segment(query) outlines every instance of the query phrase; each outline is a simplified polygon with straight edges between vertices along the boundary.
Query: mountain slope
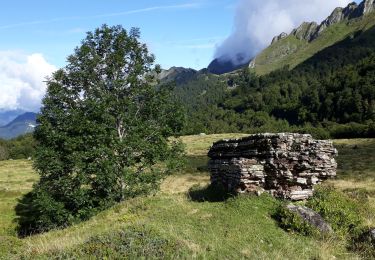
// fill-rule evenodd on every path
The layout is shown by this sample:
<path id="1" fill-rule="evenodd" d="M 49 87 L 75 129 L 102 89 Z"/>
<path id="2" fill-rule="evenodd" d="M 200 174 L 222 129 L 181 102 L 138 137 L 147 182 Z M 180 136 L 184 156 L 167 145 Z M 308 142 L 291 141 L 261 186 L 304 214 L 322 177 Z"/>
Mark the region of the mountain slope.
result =
<path id="1" fill-rule="evenodd" d="M 318 52 L 291 70 L 284 68 L 259 77 L 245 70 L 229 76 L 227 83 L 231 82 L 232 88 L 228 88 L 222 99 L 207 106 L 198 106 L 189 116 L 189 126 L 188 133 L 200 133 L 243 132 L 250 133 L 254 132 L 287 131 L 315 131 L 317 126 L 320 132 L 317 136 L 321 138 L 341 137 L 375 136 L 375 25 L 363 31 L 359 31 L 332 45 Z M 220 76 L 219 79 L 223 80 L 225 76 Z"/>
<path id="2" fill-rule="evenodd" d="M 166 70 L 162 70 L 160 74 L 159 73 L 158 78 L 162 83 L 175 82 L 177 85 L 182 84 L 194 79 L 199 73 L 199 72 L 195 70 L 190 68 L 176 67 L 171 67 L 170 69 Z"/>
<path id="3" fill-rule="evenodd" d="M 257 74 L 262 75 L 286 66 L 293 68 L 304 61 L 311 57 L 318 52 L 348 37 L 353 37 L 357 33 L 368 30 L 375 24 L 375 5 L 374 0 L 367 0 L 358 5 L 354 3 L 349 4 L 346 8 L 336 8 L 328 18 L 323 21 L 319 26 L 316 22 L 309 23 L 305 22 L 295 29 L 288 35 L 284 33 L 274 38 L 270 46 L 265 49 L 250 62 L 250 68 L 253 68 Z"/>
<path id="4" fill-rule="evenodd" d="M 11 139 L 27 133 L 29 133 L 33 131 L 36 124 L 36 113 L 28 112 L 17 117 L 11 122 L 8 124 L 4 126 L 0 127 L 0 138 L 3 139 Z"/>
<path id="5" fill-rule="evenodd" d="M 0 126 L 3 126 L 9 123 L 13 120 L 18 116 L 25 113 L 27 111 L 19 110 L 8 110 L 4 111 L 0 111 Z"/>
<path id="6" fill-rule="evenodd" d="M 214 59 L 209 65 L 207 69 L 209 73 L 215 74 L 219 75 L 231 72 L 242 68 L 248 66 L 250 61 L 240 57 L 236 60 L 239 61 L 235 64 L 230 60 L 223 58 L 222 59 L 218 58 Z"/>

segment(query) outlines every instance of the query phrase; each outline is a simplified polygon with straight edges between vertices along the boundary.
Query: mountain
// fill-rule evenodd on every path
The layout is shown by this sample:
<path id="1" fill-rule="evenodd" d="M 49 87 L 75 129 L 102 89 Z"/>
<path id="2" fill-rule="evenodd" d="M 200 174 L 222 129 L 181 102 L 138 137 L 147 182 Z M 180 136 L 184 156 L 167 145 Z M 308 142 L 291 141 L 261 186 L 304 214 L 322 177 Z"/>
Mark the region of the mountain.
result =
<path id="1" fill-rule="evenodd" d="M 375 24 L 375 5 L 374 0 L 365 0 L 359 4 L 353 3 L 344 8 L 339 7 L 334 10 L 329 17 L 319 24 L 315 22 L 305 22 L 295 29 L 289 34 L 283 33 L 273 38 L 271 45 L 266 48 L 251 61 L 249 67 L 254 69 L 257 74 L 262 75 L 286 66 L 293 68 L 304 61 L 308 59 L 320 51 L 348 37 L 353 37 L 357 34 L 367 30 Z"/>
<path id="2" fill-rule="evenodd" d="M 263 75 L 257 75 L 252 71 L 241 70 L 241 72 L 216 76 L 215 81 L 222 83 L 221 87 L 212 87 L 210 91 L 203 92 L 201 102 L 197 103 L 195 99 L 183 99 L 188 110 L 188 125 L 185 132 L 189 134 L 204 133 L 240 132 L 246 133 L 299 131 L 312 133 L 319 138 L 336 138 L 375 137 L 375 29 L 373 13 L 370 13 L 352 22 L 362 24 L 367 23 L 367 27 L 349 34 L 344 38 L 318 51 L 310 57 L 292 68 L 284 67 Z M 185 90 L 183 96 L 188 97 L 196 90 L 201 90 L 204 85 L 203 79 L 199 82 L 191 82 L 191 86 L 181 86 L 179 90 Z M 289 36 L 284 35 L 273 41 L 277 44 Z M 317 41 L 324 33 L 316 39 L 311 42 Z M 194 101 L 194 106 L 189 105 Z"/>
<path id="3" fill-rule="evenodd" d="M 190 68 L 176 67 L 172 67 L 168 70 L 162 70 L 158 77 L 161 82 L 165 83 L 174 81 L 177 85 L 185 83 L 195 78 L 199 72 L 195 70 Z"/>
<path id="4" fill-rule="evenodd" d="M 9 123 L 13 120 L 18 116 L 25 113 L 26 111 L 21 110 L 17 109 L 19 110 L 12 110 L 0 111 L 0 126 L 3 126 Z"/>
<path id="5" fill-rule="evenodd" d="M 237 57 L 237 63 L 233 63 L 230 59 L 223 57 L 214 59 L 209 65 L 207 69 L 210 73 L 219 75 L 231 72 L 240 69 L 249 65 L 250 60 L 245 59 L 243 55 L 238 54 Z"/>
<path id="6" fill-rule="evenodd" d="M 11 139 L 27 133 L 29 133 L 33 131 L 35 127 L 36 123 L 36 118 L 37 114 L 32 112 L 28 112 L 21 115 L 17 116 L 14 120 L 7 124 L 1 127 L 0 128 L 0 138 L 3 139 Z"/>

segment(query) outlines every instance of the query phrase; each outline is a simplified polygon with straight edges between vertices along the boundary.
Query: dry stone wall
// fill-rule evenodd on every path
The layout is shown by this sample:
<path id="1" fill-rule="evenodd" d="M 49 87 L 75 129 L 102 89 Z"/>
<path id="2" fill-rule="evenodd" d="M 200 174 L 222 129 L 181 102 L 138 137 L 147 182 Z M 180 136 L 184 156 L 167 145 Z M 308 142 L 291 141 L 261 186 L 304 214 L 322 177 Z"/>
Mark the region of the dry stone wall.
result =
<path id="1" fill-rule="evenodd" d="M 276 197 L 293 200 L 303 200 L 313 196 L 313 187 L 324 180 L 336 176 L 337 163 L 334 158 L 337 154 L 337 150 L 333 146 L 332 141 L 320 140 L 314 140 L 311 135 L 304 134 L 284 133 L 277 134 L 259 134 L 239 139 L 219 141 L 213 144 L 208 154 L 210 158 L 208 166 L 211 173 L 211 183 L 221 185 L 228 191 L 242 193 L 261 193 L 266 191 Z"/>

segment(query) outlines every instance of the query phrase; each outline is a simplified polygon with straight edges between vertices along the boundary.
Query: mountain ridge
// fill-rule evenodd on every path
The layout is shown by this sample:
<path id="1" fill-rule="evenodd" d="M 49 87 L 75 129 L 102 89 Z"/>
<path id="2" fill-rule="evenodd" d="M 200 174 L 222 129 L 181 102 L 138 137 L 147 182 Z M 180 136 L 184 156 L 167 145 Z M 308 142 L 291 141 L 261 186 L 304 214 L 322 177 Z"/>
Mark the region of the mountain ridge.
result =
<path id="1" fill-rule="evenodd" d="M 36 120 L 37 114 L 32 112 L 27 112 L 18 116 L 13 120 L 7 124 L 3 126 L 0 127 L 0 139 L 12 139 L 17 137 L 28 133 L 33 132 L 34 129 L 36 125 Z"/>
<path id="2" fill-rule="evenodd" d="M 256 73 L 262 75 L 283 67 L 287 65 L 292 68 L 296 66 L 311 57 L 319 51 L 335 43 L 340 41 L 349 35 L 369 28 L 375 24 L 374 14 L 375 6 L 374 0 L 365 0 L 359 4 L 353 2 L 344 8 L 339 7 L 335 8 L 329 16 L 319 24 L 315 22 L 304 22 L 289 34 L 284 32 L 273 38 L 271 44 L 262 51 L 249 63 L 249 67 L 255 70 Z"/>

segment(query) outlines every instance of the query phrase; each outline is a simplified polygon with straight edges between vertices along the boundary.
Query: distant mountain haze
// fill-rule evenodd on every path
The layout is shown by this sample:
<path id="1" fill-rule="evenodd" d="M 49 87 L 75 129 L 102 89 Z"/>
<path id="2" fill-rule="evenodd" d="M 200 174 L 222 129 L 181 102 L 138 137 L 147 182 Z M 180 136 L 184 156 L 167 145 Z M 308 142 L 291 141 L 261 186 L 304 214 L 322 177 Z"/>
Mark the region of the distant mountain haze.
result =
<path id="1" fill-rule="evenodd" d="M 36 118 L 37 114 L 32 112 L 28 112 L 18 116 L 12 121 L 5 125 L 0 127 L 0 138 L 3 139 L 10 139 L 18 137 L 18 136 L 33 132 L 36 125 Z"/>
<path id="2" fill-rule="evenodd" d="M 4 126 L 9 123 L 13 120 L 18 116 L 25 113 L 27 111 L 21 110 L 3 110 L 5 111 L 0 111 L 0 127 L 3 126 Z"/>

